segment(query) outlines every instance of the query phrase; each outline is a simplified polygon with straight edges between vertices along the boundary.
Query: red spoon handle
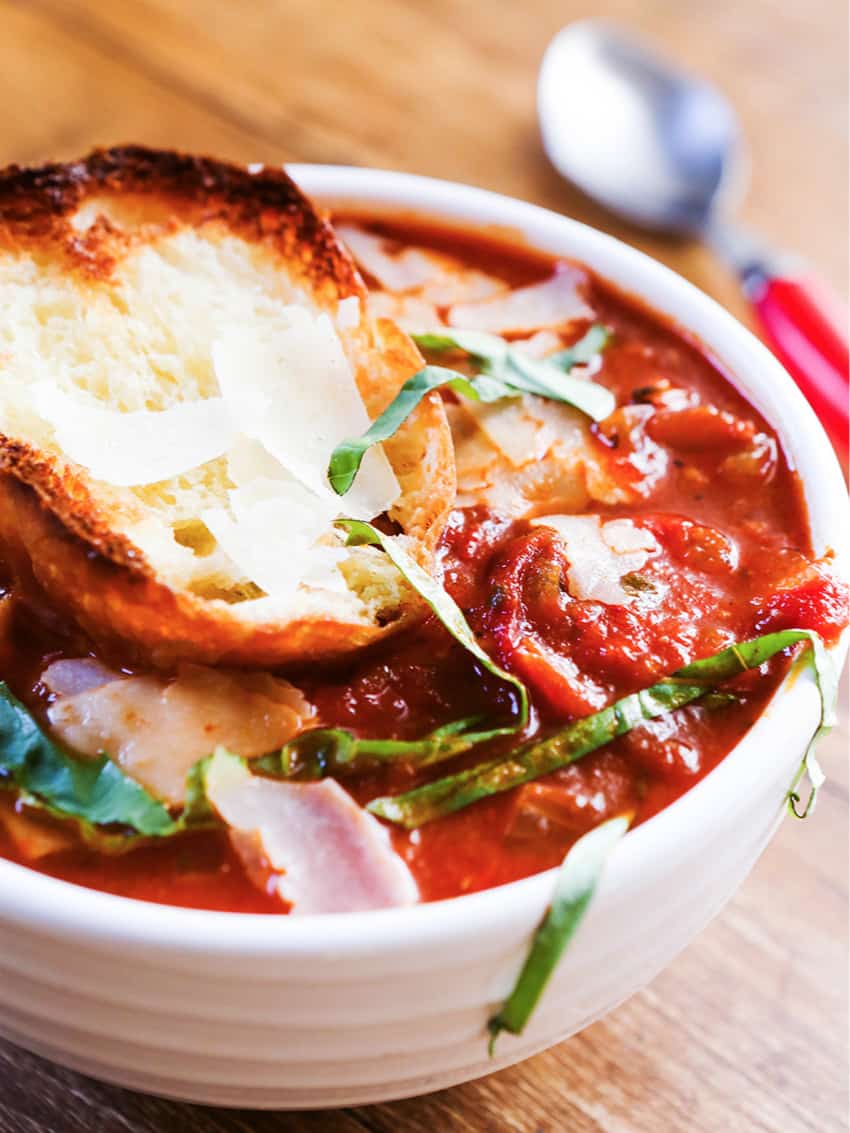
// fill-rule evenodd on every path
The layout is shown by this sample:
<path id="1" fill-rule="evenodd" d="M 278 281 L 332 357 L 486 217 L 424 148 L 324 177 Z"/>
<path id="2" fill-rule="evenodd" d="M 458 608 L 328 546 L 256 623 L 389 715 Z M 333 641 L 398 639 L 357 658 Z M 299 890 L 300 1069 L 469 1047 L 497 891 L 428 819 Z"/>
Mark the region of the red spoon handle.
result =
<path id="1" fill-rule="evenodd" d="M 848 314 L 841 301 L 821 282 L 805 276 L 796 278 L 777 275 L 748 280 L 748 289 L 753 305 L 772 348 L 799 385 L 840 452 L 845 454 L 848 446 L 848 399 L 850 395 L 850 364 L 848 360 Z"/>

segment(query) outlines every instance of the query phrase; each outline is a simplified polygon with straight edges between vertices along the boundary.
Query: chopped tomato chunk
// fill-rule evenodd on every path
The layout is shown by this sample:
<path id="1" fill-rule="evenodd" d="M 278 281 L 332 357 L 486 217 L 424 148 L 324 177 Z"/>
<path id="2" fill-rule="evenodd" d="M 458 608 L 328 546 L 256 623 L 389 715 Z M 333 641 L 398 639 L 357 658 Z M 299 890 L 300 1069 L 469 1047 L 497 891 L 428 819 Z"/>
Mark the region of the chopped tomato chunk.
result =
<path id="1" fill-rule="evenodd" d="M 685 451 L 699 451 L 742 447 L 750 443 L 756 431 L 752 422 L 743 420 L 728 412 L 709 405 L 701 405 L 675 410 L 662 410 L 654 414 L 647 422 L 647 432 L 656 441 L 667 446 Z"/>
<path id="2" fill-rule="evenodd" d="M 831 577 L 819 573 L 796 587 L 776 591 L 762 603 L 754 623 L 754 630 L 757 634 L 791 628 L 816 630 L 828 643 L 836 640 L 847 625 L 850 614 L 850 591 L 846 585 Z"/>

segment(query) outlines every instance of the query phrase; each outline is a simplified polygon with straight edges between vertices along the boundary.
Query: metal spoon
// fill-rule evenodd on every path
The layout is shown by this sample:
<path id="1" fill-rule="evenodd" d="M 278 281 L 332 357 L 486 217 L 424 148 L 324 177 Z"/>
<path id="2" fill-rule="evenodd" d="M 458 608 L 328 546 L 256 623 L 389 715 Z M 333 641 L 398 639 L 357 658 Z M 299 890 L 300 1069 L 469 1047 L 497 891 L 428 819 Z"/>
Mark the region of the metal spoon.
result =
<path id="1" fill-rule="evenodd" d="M 744 193 L 749 168 L 736 116 L 729 102 L 711 85 L 674 67 L 633 36 L 603 21 L 586 20 L 565 27 L 551 42 L 542 61 L 538 86 L 538 113 L 544 148 L 553 165 L 567 179 L 611 211 L 641 227 L 705 240 L 734 268 L 773 348 L 808 398 L 839 448 L 846 449 L 848 429 L 848 352 L 846 311 L 824 284 L 801 272 L 788 257 L 769 254 L 757 239 L 731 224 L 728 218 Z"/>

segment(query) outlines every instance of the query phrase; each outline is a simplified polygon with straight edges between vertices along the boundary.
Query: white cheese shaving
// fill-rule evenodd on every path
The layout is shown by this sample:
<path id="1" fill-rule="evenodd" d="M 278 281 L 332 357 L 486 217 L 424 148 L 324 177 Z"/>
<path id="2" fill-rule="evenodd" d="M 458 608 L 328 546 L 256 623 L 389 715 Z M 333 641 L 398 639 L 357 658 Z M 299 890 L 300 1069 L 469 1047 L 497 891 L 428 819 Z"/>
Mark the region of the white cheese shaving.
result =
<path id="1" fill-rule="evenodd" d="M 553 275 L 543 282 L 514 290 L 481 302 L 456 304 L 448 311 L 448 324 L 454 327 L 500 334 L 521 333 L 529 334 L 540 329 L 563 327 L 574 321 L 593 319 L 594 313 L 581 295 L 581 288 L 587 282 L 584 273 L 568 264 L 560 264 Z"/>
<path id="2" fill-rule="evenodd" d="M 311 548 L 330 527 L 338 509 L 332 501 L 317 496 L 293 478 L 272 480 L 258 479 L 229 493 L 230 512 L 224 508 L 203 510 L 201 518 L 224 552 L 245 577 L 275 599 L 286 601 L 292 598 L 299 584 L 310 571 Z"/>
<path id="3" fill-rule="evenodd" d="M 624 589 L 621 582 L 623 576 L 642 569 L 652 554 L 658 551 L 658 544 L 651 532 L 637 527 L 627 518 L 602 523 L 599 516 L 549 515 L 532 520 L 532 525 L 549 527 L 556 531 L 565 543 L 569 566 L 567 577 L 569 591 L 573 597 L 584 600 L 592 600 L 615 605 L 627 605 L 635 599 Z"/>
<path id="4" fill-rule="evenodd" d="M 488 439 L 500 450 L 514 468 L 520 468 L 543 457 L 556 439 L 556 432 L 548 426 L 537 411 L 539 399 L 532 395 L 523 396 L 490 403 L 474 402 L 470 401 L 466 407 Z"/>
<path id="5" fill-rule="evenodd" d="M 476 269 L 471 269 L 450 255 L 424 248 L 410 247 L 388 251 L 388 240 L 352 225 L 340 225 L 336 229 L 348 245 L 361 268 L 376 280 L 382 288 L 399 298 L 405 298 L 434 307 L 445 307 L 462 302 L 477 302 L 506 291 L 508 286 L 499 279 Z"/>
<path id="6" fill-rule="evenodd" d="M 393 320 L 404 330 L 412 334 L 426 333 L 437 330 L 444 325 L 435 306 L 414 295 L 396 295 L 386 291 L 370 291 L 368 302 L 369 315 L 374 319 L 383 318 Z"/>
<path id="7" fill-rule="evenodd" d="M 508 286 L 503 281 L 476 270 L 463 267 L 461 263 L 446 256 L 440 256 L 435 264 L 432 279 L 417 292 L 421 298 L 439 307 L 447 307 L 459 303 L 474 303 L 508 291 Z"/>
<path id="8" fill-rule="evenodd" d="M 231 827 L 234 846 L 250 867 L 260 855 L 272 873 L 272 880 L 281 897 L 292 905 L 294 915 L 355 911 L 413 904 L 418 900 L 418 888 L 405 862 L 393 851 L 388 830 L 360 807 L 332 778 L 314 784 L 268 780 L 253 775 L 237 761 L 216 752 L 206 774 L 207 797 L 223 820 Z"/>
<path id="9" fill-rule="evenodd" d="M 277 601 L 277 608 L 288 603 L 298 585 L 335 591 L 345 595 L 348 591 L 338 567 L 350 554 L 342 545 L 325 542 L 334 537 L 329 528 L 341 507 L 328 495 L 318 496 L 292 477 L 286 470 L 259 442 L 240 436 L 228 454 L 228 472 L 237 489 L 229 494 L 230 509 L 210 509 L 201 517 L 231 562 L 249 579 Z"/>
<path id="10" fill-rule="evenodd" d="M 604 540 L 615 553 L 620 556 L 632 553 L 645 552 L 652 553 L 658 550 L 658 544 L 653 534 L 647 529 L 638 527 L 630 520 L 625 518 L 606 522 L 601 529 Z M 639 569 L 638 565 L 630 569 Z"/>
<path id="11" fill-rule="evenodd" d="M 512 342 L 513 348 L 533 359 L 541 359 L 562 349 L 563 345 L 561 337 L 552 330 L 541 330 L 528 338 Z"/>
<path id="12" fill-rule="evenodd" d="M 589 451 L 586 418 L 571 406 L 528 394 L 490 404 L 465 400 L 450 416 L 455 444 L 458 475 L 467 485 L 470 463 L 481 463 L 480 447 L 460 417 L 473 420 L 477 429 L 508 463 L 515 469 L 523 468 L 553 451 L 565 458 L 580 452 L 586 457 Z"/>
<path id="13" fill-rule="evenodd" d="M 192 549 L 175 541 L 172 527 L 156 514 L 150 514 L 122 528 L 124 533 L 145 556 L 151 564 L 156 562 L 158 573 L 187 582 L 193 575 L 198 562 Z"/>
<path id="14" fill-rule="evenodd" d="M 338 304 L 336 322 L 337 327 L 341 330 L 353 329 L 357 327 L 361 320 L 360 300 L 358 296 L 352 295 L 341 299 Z"/>
<path id="15" fill-rule="evenodd" d="M 407 248 L 393 255 L 385 250 L 385 239 L 354 225 L 336 225 L 336 232 L 344 241 L 362 269 L 370 275 L 384 288 L 393 292 L 413 290 L 426 284 L 434 276 L 434 265 L 430 256 L 424 251 L 414 248 Z"/>
<path id="16" fill-rule="evenodd" d="M 314 718 L 315 712 L 298 690 L 288 682 L 264 673 L 233 673 L 217 669 L 185 666 L 174 679 L 151 675 L 125 677 L 85 684 L 86 672 L 76 674 L 82 686 L 74 689 L 68 667 L 85 665 L 88 660 L 76 659 L 52 664 L 40 678 L 58 697 L 48 709 L 49 723 L 61 740 L 77 751 L 94 757 L 105 750 L 133 778 L 172 806 L 184 802 L 187 774 L 194 763 L 220 744 L 249 759 L 280 748 L 282 744 Z"/>
<path id="17" fill-rule="evenodd" d="M 358 477 L 343 503 L 331 491 L 326 474 L 330 454 L 342 440 L 362 434 L 369 427 L 370 421 L 339 340 L 327 315 L 313 316 L 303 308 L 288 307 L 284 310 L 290 325 L 264 336 L 250 335 L 237 326 L 229 327 L 213 345 L 213 363 L 220 390 L 242 433 L 257 440 L 290 473 L 319 496 L 332 496 L 347 515 L 368 520 L 388 509 L 398 497 L 401 489 L 381 446 L 373 446 L 365 456 Z"/>
<path id="18" fill-rule="evenodd" d="M 56 443 L 70 459 L 88 470 L 94 478 L 119 487 L 129 487 L 159 482 L 182 474 L 223 454 L 235 439 L 235 430 L 228 410 L 221 398 L 181 402 L 161 411 L 119 412 L 70 396 L 53 383 L 45 381 L 34 384 L 31 393 L 33 410 L 53 427 Z"/>

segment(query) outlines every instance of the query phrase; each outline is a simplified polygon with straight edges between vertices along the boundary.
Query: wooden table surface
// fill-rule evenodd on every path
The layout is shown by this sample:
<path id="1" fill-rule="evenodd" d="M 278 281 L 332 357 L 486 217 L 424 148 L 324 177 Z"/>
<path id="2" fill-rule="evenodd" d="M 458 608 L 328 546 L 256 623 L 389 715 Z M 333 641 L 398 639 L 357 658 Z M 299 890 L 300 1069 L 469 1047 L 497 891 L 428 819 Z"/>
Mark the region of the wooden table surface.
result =
<path id="1" fill-rule="evenodd" d="M 539 146 L 534 113 L 535 70 L 549 37 L 568 20 L 602 14 L 641 29 L 681 61 L 718 81 L 739 109 L 752 148 L 753 184 L 742 214 L 768 238 L 805 254 L 840 291 L 847 288 L 847 9 L 845 0 L 712 0 L 610 0 L 593 6 L 583 0 L 272 0 L 245 3 L 159 0 L 0 0 L 0 162 L 75 157 L 93 144 L 140 141 L 244 160 L 338 162 L 409 170 L 478 184 L 543 204 L 609 230 L 664 260 L 743 315 L 733 279 L 704 249 L 627 230 L 561 183 L 548 167 Z M 511 1070 L 427 1098 L 327 1113 L 266 1114 L 204 1109 L 142 1097 L 59 1069 L 9 1045 L 0 1045 L 0 1133 L 264 1133 L 281 1130 L 344 1133 L 591 1133 L 832 1133 L 847 1129 L 847 789 L 845 725 L 823 750 L 831 778 L 813 821 L 787 822 L 731 905 L 650 988 L 574 1039 Z"/>

